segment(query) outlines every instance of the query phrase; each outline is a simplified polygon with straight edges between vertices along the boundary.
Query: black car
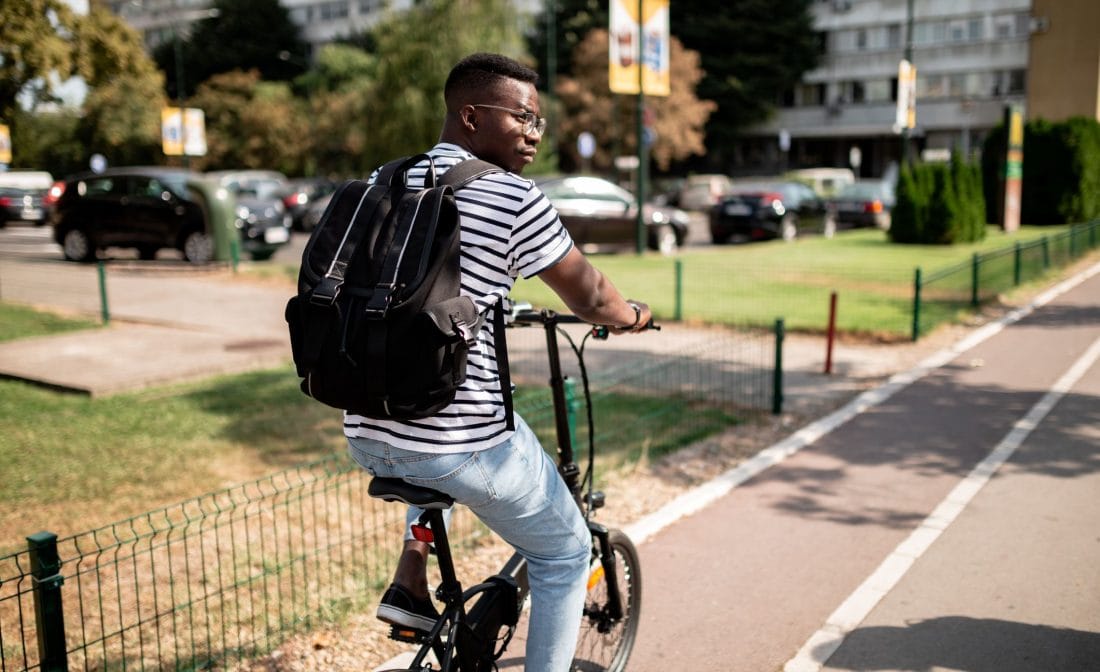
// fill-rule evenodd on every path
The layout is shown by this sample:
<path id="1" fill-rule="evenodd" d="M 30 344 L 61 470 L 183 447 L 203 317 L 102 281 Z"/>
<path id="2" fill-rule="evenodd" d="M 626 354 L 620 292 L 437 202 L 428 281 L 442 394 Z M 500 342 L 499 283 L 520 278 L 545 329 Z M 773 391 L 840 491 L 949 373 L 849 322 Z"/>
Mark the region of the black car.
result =
<path id="1" fill-rule="evenodd" d="M 709 212 L 709 222 L 712 239 L 715 243 L 779 239 L 792 240 L 802 232 L 827 232 L 825 202 L 808 186 L 800 182 L 779 180 L 749 181 L 736 182 Z"/>
<path id="2" fill-rule="evenodd" d="M 637 209 L 636 198 L 628 191 L 605 179 L 589 176 L 569 176 L 535 180 L 537 184 L 557 210 L 563 223 L 577 245 L 585 252 L 621 250 L 632 250 L 636 248 Z M 649 249 L 669 255 L 683 244 L 687 235 L 689 220 L 688 214 L 677 208 L 646 203 L 643 208 L 643 218 L 646 228 L 646 243 Z"/>
<path id="3" fill-rule="evenodd" d="M 136 248 L 141 259 L 153 259 L 160 248 L 176 248 L 192 263 L 205 263 L 214 258 L 215 236 L 208 213 L 218 211 L 218 205 L 209 203 L 210 198 L 217 198 L 217 186 L 197 173 L 180 169 L 156 167 L 110 168 L 100 173 L 87 173 L 67 178 L 51 214 L 55 240 L 61 245 L 66 260 L 89 261 L 95 258 L 99 250 L 109 247 Z M 268 256 L 289 238 L 288 230 L 280 220 L 271 236 L 262 231 L 256 236 L 249 236 L 248 229 L 239 223 L 242 249 L 256 257 Z M 224 217 L 232 223 L 233 212 L 227 212 Z M 227 199 L 225 207 L 232 208 L 233 202 Z"/>
<path id="4" fill-rule="evenodd" d="M 283 198 L 291 190 L 290 183 L 281 172 L 263 170 L 228 170 L 209 172 L 204 175 L 214 180 L 236 197 L 235 225 L 240 230 L 242 247 L 255 260 L 265 260 L 273 255 L 278 246 L 289 241 L 292 217 L 283 202 Z"/>
<path id="5" fill-rule="evenodd" d="M 828 207 L 829 212 L 838 227 L 875 227 L 885 231 L 890 228 L 892 210 L 895 203 L 895 193 L 891 183 L 884 181 L 863 181 L 847 185 L 841 188 L 834 197 L 829 200 Z"/>

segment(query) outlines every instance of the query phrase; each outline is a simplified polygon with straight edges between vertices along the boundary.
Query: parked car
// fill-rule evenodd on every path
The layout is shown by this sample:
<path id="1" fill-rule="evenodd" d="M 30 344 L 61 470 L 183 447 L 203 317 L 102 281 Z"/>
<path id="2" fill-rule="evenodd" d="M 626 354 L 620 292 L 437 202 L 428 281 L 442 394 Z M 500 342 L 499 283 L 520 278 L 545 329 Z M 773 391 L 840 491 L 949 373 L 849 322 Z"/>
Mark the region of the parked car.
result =
<path id="1" fill-rule="evenodd" d="M 786 173 L 785 178 L 805 183 L 818 194 L 828 197 L 836 194 L 838 190 L 857 181 L 854 172 L 848 168 L 823 167 L 821 168 L 807 168 L 792 170 Z"/>
<path id="2" fill-rule="evenodd" d="M 307 228 L 305 217 L 310 205 L 322 198 L 333 193 L 341 183 L 327 178 L 300 178 L 290 180 L 290 191 L 284 195 L 282 200 L 284 205 L 291 216 L 293 229 L 305 231 L 312 231 L 311 227 Z"/>
<path id="3" fill-rule="evenodd" d="M 709 212 L 709 223 L 712 240 L 716 243 L 775 239 L 792 240 L 802 232 L 830 232 L 827 227 L 825 202 L 809 187 L 801 182 L 778 179 L 774 180 L 749 180 L 734 182 L 730 190 Z"/>
<path id="4" fill-rule="evenodd" d="M 719 174 L 700 174 L 687 177 L 681 186 L 677 200 L 677 206 L 687 210 L 708 210 L 716 204 L 724 194 L 728 192 L 732 184 L 731 180 L 728 176 Z"/>
<path id="5" fill-rule="evenodd" d="M 315 229 L 319 222 L 322 215 L 330 202 L 334 192 L 325 195 L 313 200 L 306 205 L 304 214 L 302 216 L 302 222 L 301 227 L 303 231 L 311 232 Z"/>
<path id="6" fill-rule="evenodd" d="M 209 171 L 206 176 L 217 181 L 219 185 L 224 187 L 237 198 L 235 226 L 240 230 L 242 250 L 250 255 L 253 260 L 265 260 L 270 258 L 279 246 L 289 241 L 292 217 L 283 202 L 283 197 L 291 191 L 291 185 L 285 175 L 276 171 L 254 170 Z"/>
<path id="7" fill-rule="evenodd" d="M 47 221 L 47 207 L 43 200 L 55 180 L 49 173 L 42 171 L 11 171 L 9 172 L 0 172 L 0 229 L 9 222 L 18 221 L 30 222 L 38 227 Z"/>
<path id="8" fill-rule="evenodd" d="M 592 176 L 566 176 L 550 178 L 536 179 L 536 183 L 556 208 L 565 226 L 577 245 L 587 252 L 636 249 L 637 208 L 635 195 L 607 180 Z M 647 203 L 643 207 L 643 220 L 647 229 L 646 237 L 648 248 L 666 254 L 672 253 L 683 244 L 687 235 L 689 220 L 688 214 L 680 209 Z"/>
<path id="9" fill-rule="evenodd" d="M 157 167 L 109 168 L 101 173 L 86 173 L 66 178 L 57 189 L 60 193 L 50 215 L 55 240 L 61 245 L 65 258 L 74 261 L 89 261 L 95 258 L 98 250 L 110 247 L 136 248 L 141 259 L 154 259 L 159 248 L 178 248 L 187 260 L 196 263 L 206 263 L 214 257 L 215 235 L 211 229 L 204 194 L 213 194 L 217 186 L 198 173 L 180 169 Z M 242 248 L 256 258 L 268 255 L 289 239 L 288 229 L 280 222 L 270 227 L 271 235 L 261 228 L 257 236 L 252 234 L 253 225 L 240 229 Z"/>
<path id="10" fill-rule="evenodd" d="M 874 227 L 888 231 L 891 221 L 891 215 L 895 202 L 894 189 L 887 181 L 862 181 L 845 186 L 827 203 L 828 213 L 838 227 Z"/>

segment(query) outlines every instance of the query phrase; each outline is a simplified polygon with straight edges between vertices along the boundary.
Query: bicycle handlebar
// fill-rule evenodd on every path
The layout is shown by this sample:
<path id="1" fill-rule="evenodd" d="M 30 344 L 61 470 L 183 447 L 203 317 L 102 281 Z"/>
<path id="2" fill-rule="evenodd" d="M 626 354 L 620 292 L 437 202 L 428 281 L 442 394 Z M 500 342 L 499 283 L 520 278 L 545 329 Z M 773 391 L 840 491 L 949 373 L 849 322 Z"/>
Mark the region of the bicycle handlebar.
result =
<path id="1" fill-rule="evenodd" d="M 592 335 L 596 338 L 602 340 L 608 338 L 610 331 L 610 326 L 592 324 L 572 314 L 558 312 L 548 309 L 536 310 L 522 309 L 513 311 L 511 318 L 512 324 L 526 325 L 589 324 L 592 328 Z M 660 326 L 651 319 L 645 325 L 644 330 L 661 330 Z"/>

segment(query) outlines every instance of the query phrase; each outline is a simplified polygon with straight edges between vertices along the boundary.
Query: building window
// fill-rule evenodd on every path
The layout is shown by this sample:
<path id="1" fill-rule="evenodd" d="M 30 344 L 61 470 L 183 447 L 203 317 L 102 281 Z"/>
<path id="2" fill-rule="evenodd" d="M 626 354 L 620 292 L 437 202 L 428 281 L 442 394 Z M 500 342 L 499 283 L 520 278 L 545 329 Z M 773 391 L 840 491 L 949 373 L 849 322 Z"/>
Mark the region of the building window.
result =
<path id="1" fill-rule="evenodd" d="M 887 47 L 891 49 L 897 49 L 902 47 L 902 40 L 903 28 L 901 24 L 893 24 L 887 27 Z"/>
<path id="2" fill-rule="evenodd" d="M 872 80 L 864 83 L 864 94 L 866 102 L 886 102 L 893 99 L 892 93 L 891 80 Z"/>
<path id="3" fill-rule="evenodd" d="M 971 41 L 980 41 L 983 37 L 983 21 L 979 18 L 972 18 L 967 22 L 968 38 Z"/>
<path id="4" fill-rule="evenodd" d="M 820 106 L 824 104 L 825 98 L 825 84 L 799 84 L 795 91 L 795 105 L 804 107 L 811 106 Z"/>
<path id="5" fill-rule="evenodd" d="M 867 31 L 864 29 L 858 29 L 855 36 L 856 48 L 859 51 L 863 51 L 867 49 Z"/>
<path id="6" fill-rule="evenodd" d="M 1008 75 L 1008 94 L 1021 94 L 1025 92 L 1026 78 L 1026 71 L 1022 69 L 1010 70 Z"/>

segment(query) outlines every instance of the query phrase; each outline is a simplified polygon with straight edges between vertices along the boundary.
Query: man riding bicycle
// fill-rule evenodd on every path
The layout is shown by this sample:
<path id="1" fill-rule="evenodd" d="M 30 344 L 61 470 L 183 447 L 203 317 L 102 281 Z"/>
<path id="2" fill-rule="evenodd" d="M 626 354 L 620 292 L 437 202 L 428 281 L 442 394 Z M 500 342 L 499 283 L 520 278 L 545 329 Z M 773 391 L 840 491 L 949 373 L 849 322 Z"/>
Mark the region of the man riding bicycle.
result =
<path id="1" fill-rule="evenodd" d="M 567 670 L 572 659 L 581 617 L 590 557 L 590 536 L 585 522 L 551 460 L 522 418 L 514 416 L 514 431 L 509 426 L 497 360 L 492 320 L 487 320 L 468 356 L 467 378 L 452 404 L 432 417 L 407 421 L 376 420 L 345 412 L 344 426 L 351 456 L 374 476 L 398 478 L 446 493 L 475 513 L 486 525 L 513 546 L 527 561 L 532 606 L 525 668 L 531 672 Z M 642 331 L 652 318 L 647 304 L 627 300 L 576 248 L 550 202 L 533 183 L 519 175 L 533 161 L 546 124 L 540 113 L 536 72 L 502 55 L 480 53 L 463 58 L 450 72 L 444 88 L 446 115 L 439 141 L 429 152 L 440 175 L 464 159 L 479 158 L 508 171 L 479 177 L 455 194 L 461 219 L 461 293 L 471 297 L 485 315 L 509 292 L 517 276 L 538 277 L 554 290 L 571 311 L 585 321 L 609 326 L 614 334 Z M 428 630 L 438 617 L 427 586 L 428 544 L 415 540 L 409 530 L 423 511 L 409 507 L 404 548 L 393 580 L 377 611 L 380 620 L 418 630 Z M 409 172 L 409 187 L 422 188 L 427 163 Z"/>

